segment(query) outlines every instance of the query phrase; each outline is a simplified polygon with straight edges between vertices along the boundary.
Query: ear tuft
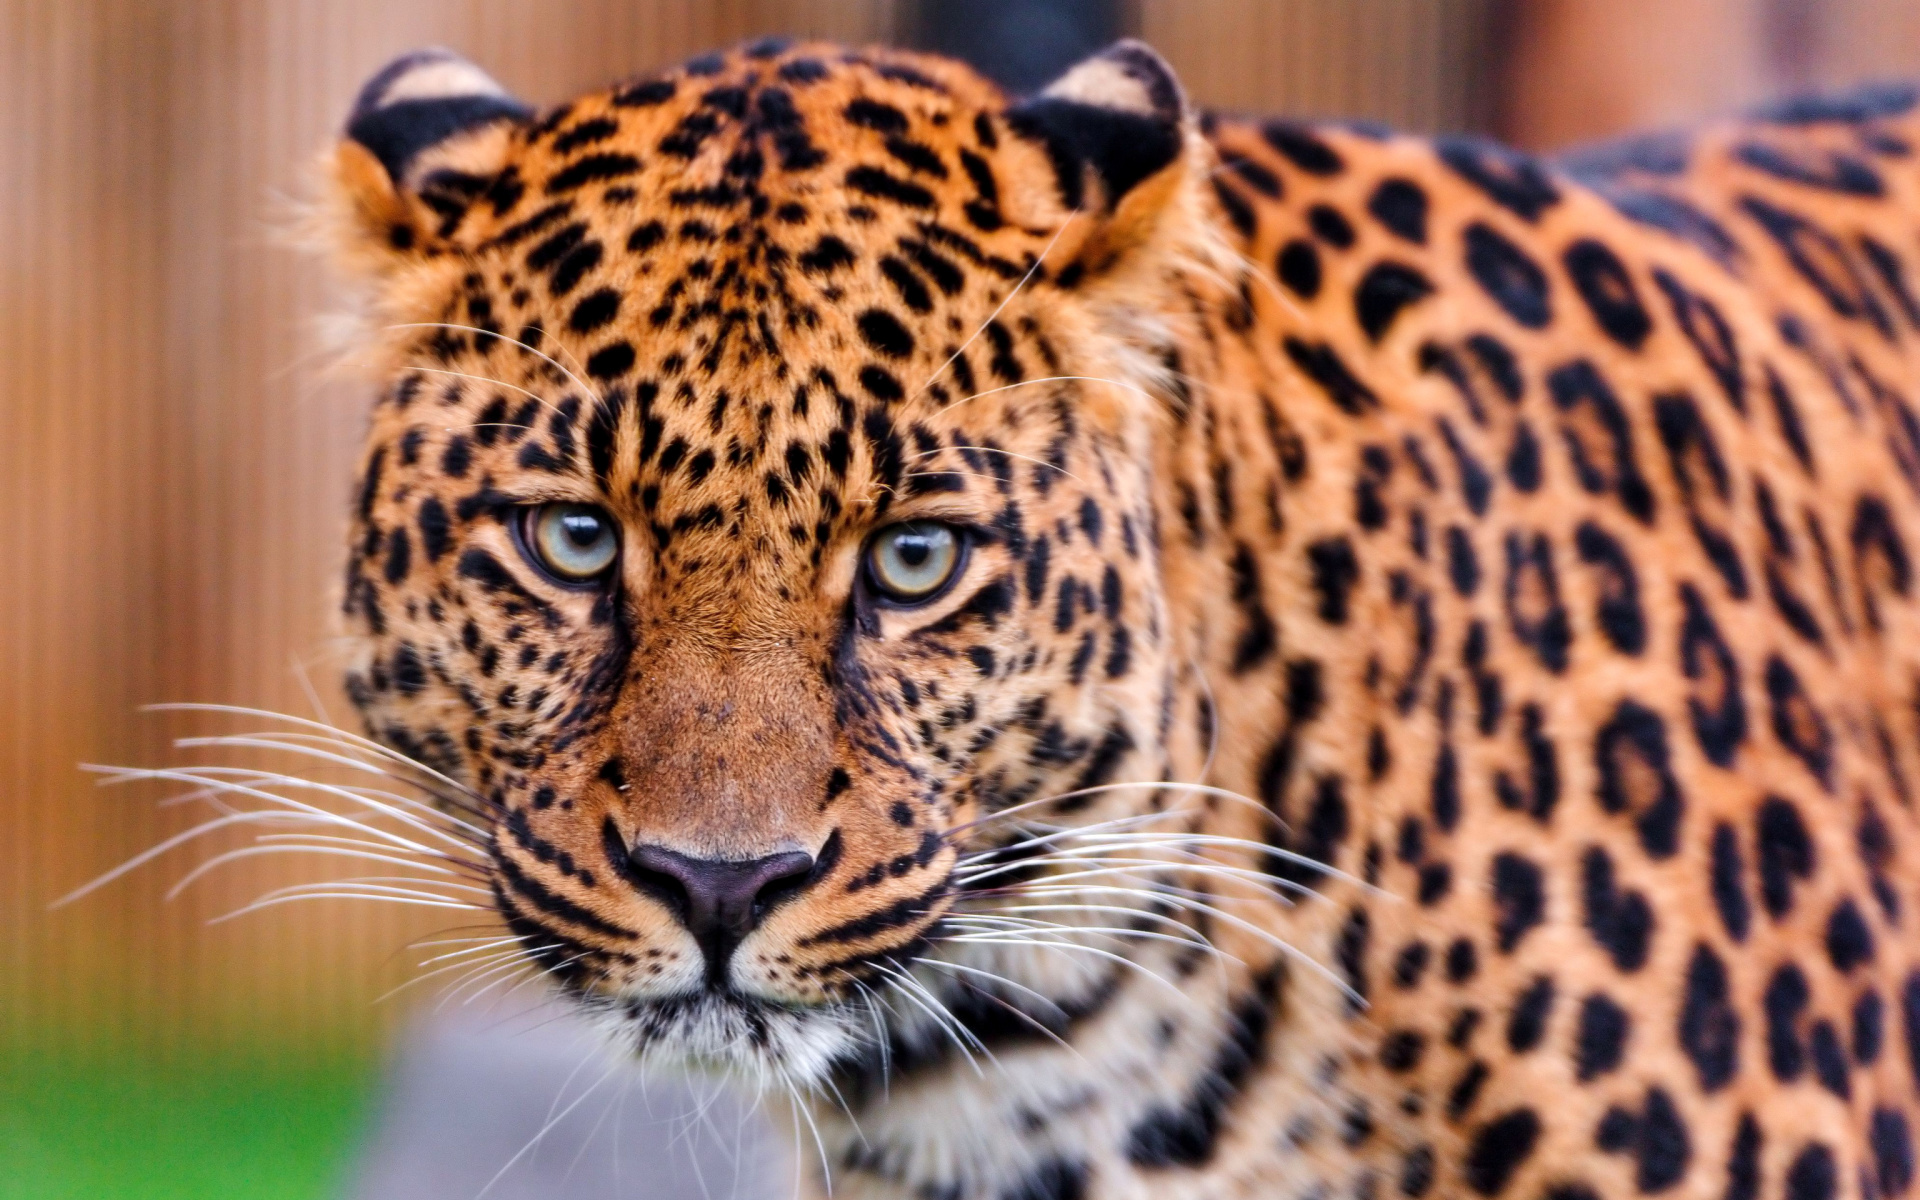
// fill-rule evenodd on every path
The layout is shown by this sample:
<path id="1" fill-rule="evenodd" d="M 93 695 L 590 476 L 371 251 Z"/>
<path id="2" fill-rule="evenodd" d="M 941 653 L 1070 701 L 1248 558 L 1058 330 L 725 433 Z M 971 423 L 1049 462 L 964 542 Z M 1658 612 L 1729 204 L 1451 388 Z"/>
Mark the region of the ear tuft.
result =
<path id="1" fill-rule="evenodd" d="M 445 49 L 425 49 L 400 57 L 378 72 L 363 88 L 355 102 L 346 129 L 347 136 L 371 153 L 397 187 L 408 186 L 409 174 L 429 149 L 445 145 L 460 135 L 499 122 L 519 122 L 531 118 L 531 108 L 515 98 L 478 67 Z"/>
<path id="2" fill-rule="evenodd" d="M 1176 163 L 1182 155 L 1189 115 L 1184 95 L 1170 66 L 1146 44 L 1132 39 L 1120 41 L 1073 67 L 1038 95 L 1011 108 L 1006 117 L 1015 133 L 1043 144 L 1056 172 L 1062 202 L 1069 208 L 1111 213 L 1134 188 Z"/>

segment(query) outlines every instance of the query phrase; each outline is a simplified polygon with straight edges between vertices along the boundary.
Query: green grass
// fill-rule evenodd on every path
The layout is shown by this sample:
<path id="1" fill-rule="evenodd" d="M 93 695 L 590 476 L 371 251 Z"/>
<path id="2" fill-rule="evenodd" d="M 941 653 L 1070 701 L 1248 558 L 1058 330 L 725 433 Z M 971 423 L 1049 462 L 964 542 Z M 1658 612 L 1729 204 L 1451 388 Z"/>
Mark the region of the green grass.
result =
<path id="1" fill-rule="evenodd" d="M 364 1121 L 373 1076 L 371 1064 L 359 1059 L 292 1065 L 233 1060 L 164 1067 L 132 1058 L 117 1060 L 101 1056 L 79 1064 L 0 1059 L 0 1200 L 318 1200 L 338 1194 Z"/>

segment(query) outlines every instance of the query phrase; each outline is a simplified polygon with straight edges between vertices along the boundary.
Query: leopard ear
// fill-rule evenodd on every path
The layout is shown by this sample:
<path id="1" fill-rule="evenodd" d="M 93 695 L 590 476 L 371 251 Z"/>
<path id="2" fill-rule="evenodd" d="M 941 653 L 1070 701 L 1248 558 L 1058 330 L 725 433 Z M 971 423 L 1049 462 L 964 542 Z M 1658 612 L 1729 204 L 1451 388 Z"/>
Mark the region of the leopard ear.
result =
<path id="1" fill-rule="evenodd" d="M 1048 208 L 1047 201 L 1089 219 L 1086 240 L 1075 257 L 1085 270 L 1098 270 L 1153 234 L 1179 197 L 1191 191 L 1192 166 L 1201 158 L 1196 122 L 1172 67 L 1144 42 L 1125 39 L 1076 64 L 1036 96 L 1014 105 L 1006 114 L 1007 125 L 1018 137 L 1042 149 L 1051 167 L 1054 196 L 1025 198 Z"/>
<path id="2" fill-rule="evenodd" d="M 376 73 L 361 89 L 331 159 L 333 241 L 351 264 L 381 273 L 445 247 L 474 200 L 500 177 L 511 152 L 514 132 L 532 118 L 532 108 L 510 95 L 482 70 L 447 49 L 428 49 L 401 56 Z"/>

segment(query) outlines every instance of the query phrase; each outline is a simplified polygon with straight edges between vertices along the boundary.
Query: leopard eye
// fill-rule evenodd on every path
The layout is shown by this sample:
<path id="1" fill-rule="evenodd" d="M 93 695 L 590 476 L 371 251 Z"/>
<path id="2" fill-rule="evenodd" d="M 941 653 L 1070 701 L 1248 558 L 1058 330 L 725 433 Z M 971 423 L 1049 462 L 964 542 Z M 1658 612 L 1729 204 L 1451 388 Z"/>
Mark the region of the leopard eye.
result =
<path id="1" fill-rule="evenodd" d="M 523 509 L 522 542 L 537 564 L 562 583 L 585 584 L 604 574 L 617 558 L 619 540 L 616 523 L 604 510 L 586 504 L 554 503 Z"/>
<path id="2" fill-rule="evenodd" d="M 872 540 L 867 553 L 867 569 L 873 587 L 887 598 L 900 603 L 917 603 L 931 598 L 945 587 L 955 575 L 961 558 L 962 537 L 954 527 L 936 522 L 906 522 L 882 529 Z"/>

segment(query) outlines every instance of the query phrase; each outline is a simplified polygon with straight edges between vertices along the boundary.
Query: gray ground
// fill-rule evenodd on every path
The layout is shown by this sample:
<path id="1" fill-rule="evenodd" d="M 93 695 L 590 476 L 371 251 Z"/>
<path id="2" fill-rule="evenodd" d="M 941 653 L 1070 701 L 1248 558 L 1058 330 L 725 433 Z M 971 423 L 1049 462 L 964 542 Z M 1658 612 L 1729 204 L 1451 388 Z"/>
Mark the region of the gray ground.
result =
<path id="1" fill-rule="evenodd" d="M 603 1047 L 551 1010 L 514 1016 L 466 1011 L 424 1020 L 403 1036 L 361 1156 L 345 1193 L 349 1200 L 780 1200 L 793 1194 L 794 1180 L 785 1142 L 739 1095 L 709 1083 L 642 1074 L 623 1066 L 608 1074 L 609 1060 Z"/>

